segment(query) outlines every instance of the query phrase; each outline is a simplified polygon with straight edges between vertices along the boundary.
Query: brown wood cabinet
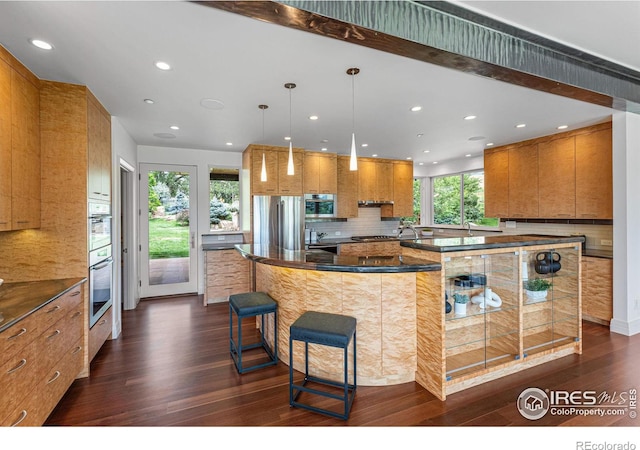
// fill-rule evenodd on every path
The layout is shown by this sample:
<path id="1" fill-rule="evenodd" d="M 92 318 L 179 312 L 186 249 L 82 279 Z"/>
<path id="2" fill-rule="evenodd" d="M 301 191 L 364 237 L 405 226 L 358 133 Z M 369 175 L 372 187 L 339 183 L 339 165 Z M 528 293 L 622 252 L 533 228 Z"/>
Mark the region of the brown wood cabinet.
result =
<path id="1" fill-rule="evenodd" d="M 586 256 L 582 258 L 582 305 L 583 319 L 603 324 L 608 326 L 613 316 L 613 260 L 608 258 L 602 258 Z"/>
<path id="2" fill-rule="evenodd" d="M 243 168 L 250 170 L 250 195 L 303 195 L 303 178 L 304 150 L 297 148 L 293 148 L 294 164 L 294 175 L 287 175 L 288 155 L 288 148 L 252 144 L 245 149 L 243 156 L 243 164 L 248 166 Z M 261 177 L 263 154 L 264 158 L 267 178 L 266 181 L 261 181 Z"/>
<path id="3" fill-rule="evenodd" d="M 391 198 L 393 205 L 385 205 L 381 207 L 381 217 L 408 217 L 413 216 L 413 163 L 409 161 L 392 161 L 393 170 L 392 175 L 393 185 L 392 190 L 393 194 Z"/>
<path id="4" fill-rule="evenodd" d="M 111 334 L 112 333 L 113 317 L 113 309 L 111 306 L 104 314 L 93 326 L 89 331 L 89 362 L 91 362 L 95 356 L 102 347 Z"/>
<path id="5" fill-rule="evenodd" d="M 53 409 L 82 369 L 84 356 L 83 333 L 86 318 L 83 297 L 83 288 L 80 284 L 61 296 L 0 333 L 0 384 L 3 388 L 3 394 L 0 398 L 0 426 L 41 426 Z"/>
<path id="6" fill-rule="evenodd" d="M 41 224 L 41 161 L 39 116 L 39 80 L 0 46 L 0 157 L 2 161 L 0 169 L 0 231 L 39 228 Z"/>
<path id="7" fill-rule="evenodd" d="M 358 216 L 358 171 L 350 171 L 350 156 L 337 156 L 337 175 L 338 179 L 337 194 L 337 217 L 344 218 L 354 218 Z"/>
<path id="8" fill-rule="evenodd" d="M 485 197 L 485 217 L 505 218 L 509 217 L 509 152 L 508 148 L 497 148 L 484 151 L 484 175 Z"/>
<path id="9" fill-rule="evenodd" d="M 317 152 L 312 152 L 306 151 L 304 154 L 304 187 L 303 189 L 305 194 L 337 194 L 338 179 L 337 174 L 337 153 L 329 154 Z"/>
<path id="10" fill-rule="evenodd" d="M 514 218 L 606 219 L 613 219 L 612 145 L 611 123 L 608 122 L 556 135 L 548 136 L 494 149 L 485 150 L 484 157 L 485 191 L 485 215 L 489 217 Z"/>
<path id="11" fill-rule="evenodd" d="M 576 218 L 576 189 L 575 166 L 575 136 L 569 136 L 545 142 L 538 143 L 538 181 L 539 217 L 546 218 Z"/>
<path id="12" fill-rule="evenodd" d="M 250 261 L 244 258 L 234 249 L 226 249 L 224 250 L 213 250 L 205 252 L 206 264 L 204 305 L 217 302 L 228 301 L 228 296 L 250 291 L 250 273 L 251 265 Z"/>
<path id="13" fill-rule="evenodd" d="M 11 146 L 11 68 L 9 64 L 0 59 L 0 161 L 3 161 L 0 165 L 0 231 L 11 230 L 11 207 L 12 203 L 11 196 L 11 166 L 11 157 L 12 153 Z"/>
<path id="14" fill-rule="evenodd" d="M 111 197 L 111 119 L 109 114 L 93 95 L 87 95 L 87 124 L 88 130 L 87 134 L 88 156 L 88 197 L 93 200 L 110 201 Z"/>
<path id="15" fill-rule="evenodd" d="M 394 193 L 394 163 L 390 161 L 385 161 L 381 160 L 376 163 L 375 182 L 376 180 L 376 200 L 383 201 L 394 201 L 395 196 Z"/>
<path id="16" fill-rule="evenodd" d="M 358 196 L 357 200 L 362 201 L 374 201 L 378 200 L 377 161 L 372 159 L 362 158 L 358 158 L 358 168 L 357 172 L 358 176 L 358 188 L 357 190 Z"/>
<path id="17" fill-rule="evenodd" d="M 586 219 L 613 219 L 613 187 L 612 164 L 612 134 L 610 126 L 607 128 L 576 136 L 576 189 L 576 217 Z"/>
<path id="18" fill-rule="evenodd" d="M 538 181 L 538 158 L 537 145 L 526 145 L 509 148 L 509 216 L 513 218 L 534 218 L 539 216 Z"/>

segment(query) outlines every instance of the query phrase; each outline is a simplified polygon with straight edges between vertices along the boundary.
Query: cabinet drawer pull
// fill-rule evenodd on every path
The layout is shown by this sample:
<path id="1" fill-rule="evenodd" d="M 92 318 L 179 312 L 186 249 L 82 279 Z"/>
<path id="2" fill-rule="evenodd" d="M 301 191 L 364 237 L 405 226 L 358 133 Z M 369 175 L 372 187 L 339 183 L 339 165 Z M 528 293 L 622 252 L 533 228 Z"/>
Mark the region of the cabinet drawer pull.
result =
<path id="1" fill-rule="evenodd" d="M 49 337 L 48 335 L 47 339 L 51 339 L 60 334 L 61 332 L 60 330 L 56 329 L 54 333 L 52 333 Z"/>
<path id="2" fill-rule="evenodd" d="M 78 353 L 78 352 L 82 350 L 82 347 L 81 346 L 77 346 L 72 352 L 71 354 L 74 355 Z"/>
<path id="3" fill-rule="evenodd" d="M 30 222 L 28 221 L 16 221 L 17 224 L 27 224 Z"/>
<path id="4" fill-rule="evenodd" d="M 12 424 L 11 427 L 14 427 L 19 425 L 26 418 L 28 414 L 26 410 L 22 410 L 20 414 L 20 416 L 17 421 Z"/>
<path id="5" fill-rule="evenodd" d="M 24 367 L 27 363 L 27 360 L 23 358 L 15 367 L 7 371 L 7 374 L 11 374 L 19 370 Z"/>
<path id="6" fill-rule="evenodd" d="M 72 317 L 72 319 L 73 319 L 81 315 L 81 312 L 80 311 L 76 311 Z"/>
<path id="7" fill-rule="evenodd" d="M 106 322 L 106 319 L 102 319 L 98 324 L 100 326 L 106 324 L 107 320 Z"/>
<path id="8" fill-rule="evenodd" d="M 26 328 L 21 328 L 21 330 L 16 334 L 7 338 L 7 340 L 11 340 L 15 339 L 24 334 L 28 331 L 27 330 Z"/>
<path id="9" fill-rule="evenodd" d="M 79 291 L 75 291 L 69 296 L 74 297 L 80 295 L 80 291 L 78 290 Z"/>
<path id="10" fill-rule="evenodd" d="M 56 305 L 48 311 L 47 312 L 48 314 L 53 313 L 60 309 L 60 305 Z"/>
<path id="11" fill-rule="evenodd" d="M 56 371 L 53 376 L 47 383 L 48 384 L 52 383 L 53 382 L 58 379 L 61 374 L 59 371 Z"/>

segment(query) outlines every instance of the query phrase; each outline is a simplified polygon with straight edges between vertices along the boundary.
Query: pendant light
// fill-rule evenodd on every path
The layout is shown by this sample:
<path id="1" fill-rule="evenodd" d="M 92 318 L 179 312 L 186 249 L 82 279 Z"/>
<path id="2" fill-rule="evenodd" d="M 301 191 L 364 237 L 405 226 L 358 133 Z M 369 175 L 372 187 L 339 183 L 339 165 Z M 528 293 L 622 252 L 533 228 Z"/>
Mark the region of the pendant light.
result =
<path id="1" fill-rule="evenodd" d="M 346 73 L 352 77 L 352 137 L 351 142 L 350 165 L 350 171 L 357 171 L 357 159 L 355 137 L 355 85 L 354 80 L 356 75 L 360 72 L 360 68 L 349 68 Z"/>
<path id="2" fill-rule="evenodd" d="M 267 176 L 265 158 L 265 154 L 263 151 L 262 156 L 262 161 L 261 174 L 260 181 L 262 182 L 266 182 L 267 180 Z M 264 123 L 264 119 L 265 111 L 268 107 L 268 105 L 262 104 L 257 106 L 262 110 L 262 142 L 264 145 L 264 129 L 265 131 Z"/>
<path id="3" fill-rule="evenodd" d="M 291 95 L 291 90 L 295 88 L 297 84 L 291 83 L 287 83 L 283 86 L 289 90 L 290 110 L 290 118 L 289 141 L 289 150 L 287 170 L 287 175 L 294 175 L 294 165 L 292 147 L 292 139 L 291 128 L 292 130 L 291 124 L 292 118 Z"/>

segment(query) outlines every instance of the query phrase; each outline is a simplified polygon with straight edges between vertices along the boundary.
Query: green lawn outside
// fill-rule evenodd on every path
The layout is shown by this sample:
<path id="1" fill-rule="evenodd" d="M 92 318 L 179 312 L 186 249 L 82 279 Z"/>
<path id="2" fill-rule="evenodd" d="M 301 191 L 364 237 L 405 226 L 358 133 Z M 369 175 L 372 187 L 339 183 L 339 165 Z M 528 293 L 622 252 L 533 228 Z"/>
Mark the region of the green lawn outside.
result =
<path id="1" fill-rule="evenodd" d="M 149 219 L 149 259 L 183 257 L 189 256 L 189 226 L 179 226 L 176 221 L 161 219 Z"/>

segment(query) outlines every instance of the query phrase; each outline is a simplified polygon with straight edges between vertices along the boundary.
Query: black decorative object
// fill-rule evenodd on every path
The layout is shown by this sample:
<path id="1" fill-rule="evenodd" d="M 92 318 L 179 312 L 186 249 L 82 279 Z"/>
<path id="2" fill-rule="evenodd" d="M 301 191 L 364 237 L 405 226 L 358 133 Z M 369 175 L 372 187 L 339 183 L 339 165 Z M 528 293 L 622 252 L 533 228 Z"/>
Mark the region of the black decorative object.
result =
<path id="1" fill-rule="evenodd" d="M 448 295 L 445 291 L 445 313 L 447 314 L 451 312 L 452 308 L 451 304 L 448 301 Z"/>
<path id="2" fill-rule="evenodd" d="M 536 255 L 536 259 L 534 269 L 539 274 L 544 274 L 555 273 L 561 270 L 561 266 L 560 262 L 561 256 L 559 253 L 551 251 L 547 252 L 541 252 Z"/>

